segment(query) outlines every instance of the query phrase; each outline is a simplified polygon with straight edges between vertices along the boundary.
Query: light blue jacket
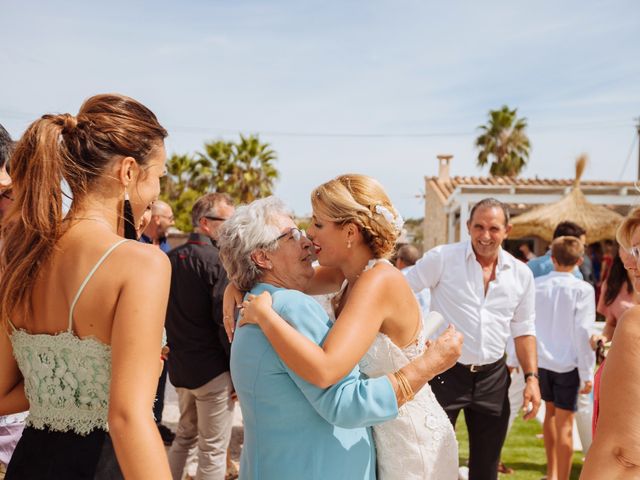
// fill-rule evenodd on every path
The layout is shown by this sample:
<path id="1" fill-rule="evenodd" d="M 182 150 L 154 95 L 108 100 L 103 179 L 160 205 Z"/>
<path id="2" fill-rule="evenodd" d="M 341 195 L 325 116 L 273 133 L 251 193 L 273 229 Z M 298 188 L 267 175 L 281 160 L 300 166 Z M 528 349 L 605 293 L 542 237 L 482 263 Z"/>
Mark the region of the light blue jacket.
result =
<path id="1" fill-rule="evenodd" d="M 367 427 L 395 418 L 399 412 L 395 395 L 387 376 L 369 380 L 361 376 L 358 367 L 336 384 L 326 389 L 320 389 L 304 381 L 283 364 L 258 326 L 250 325 L 236 329 L 231 351 L 231 373 L 242 411 L 244 423 L 244 444 L 241 458 L 240 479 L 245 480 L 326 480 L 372 480 L 376 478 L 375 453 L 371 432 Z M 272 294 L 274 310 L 301 333 L 318 344 L 323 342 L 331 326 L 328 316 L 316 301 L 299 291 L 282 289 L 266 284 L 258 284 L 250 293 L 257 295 L 266 290 Z"/>
<path id="2" fill-rule="evenodd" d="M 548 274 L 554 270 L 554 266 L 551 257 L 550 251 L 547 251 L 545 255 L 532 259 L 526 264 L 532 271 L 535 279 Z M 575 277 L 581 280 L 584 278 L 578 267 L 575 267 L 573 273 Z"/>

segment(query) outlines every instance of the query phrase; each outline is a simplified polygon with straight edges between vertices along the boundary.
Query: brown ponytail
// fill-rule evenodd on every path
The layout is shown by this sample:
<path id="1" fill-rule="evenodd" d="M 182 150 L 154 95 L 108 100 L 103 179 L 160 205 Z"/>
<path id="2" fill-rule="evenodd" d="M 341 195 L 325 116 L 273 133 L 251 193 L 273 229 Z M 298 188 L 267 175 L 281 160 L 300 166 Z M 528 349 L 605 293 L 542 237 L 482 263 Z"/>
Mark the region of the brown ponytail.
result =
<path id="1" fill-rule="evenodd" d="M 12 190 L 15 200 L 2 225 L 0 259 L 0 275 L 2 282 L 0 293 L 0 324 L 6 327 L 6 321 L 16 314 L 27 314 L 31 312 L 30 296 L 41 267 L 49 260 L 57 242 L 66 229 L 62 207 L 62 181 L 66 181 L 73 196 L 70 215 L 81 205 L 86 194 L 114 160 L 124 157 L 133 157 L 141 165 L 145 164 L 152 149 L 163 141 L 167 133 L 150 110 L 133 99 L 115 94 L 93 96 L 84 102 L 77 117 L 68 114 L 44 116 L 30 125 L 17 144 L 11 160 Z"/>

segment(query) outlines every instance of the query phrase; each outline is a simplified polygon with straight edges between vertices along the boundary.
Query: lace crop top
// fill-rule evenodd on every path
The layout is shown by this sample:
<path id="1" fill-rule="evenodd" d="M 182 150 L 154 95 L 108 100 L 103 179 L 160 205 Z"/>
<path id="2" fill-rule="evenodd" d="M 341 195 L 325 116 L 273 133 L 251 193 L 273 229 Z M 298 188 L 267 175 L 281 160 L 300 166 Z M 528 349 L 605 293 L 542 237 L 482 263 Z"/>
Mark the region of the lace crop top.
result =
<path id="1" fill-rule="evenodd" d="M 11 338 L 14 355 L 24 379 L 25 393 L 30 405 L 29 414 L 26 420 L 26 425 L 39 429 L 48 428 L 55 431 L 73 431 L 79 434 L 85 435 L 96 429 L 108 430 L 107 419 L 111 372 L 111 347 L 94 338 L 80 338 L 73 333 L 73 310 L 83 290 L 93 275 L 114 249 L 126 241 L 126 239 L 113 244 L 97 262 L 82 283 L 72 302 L 69 313 L 67 330 L 57 334 L 32 334 L 22 329 L 16 329 L 11 322 L 12 329 Z"/>

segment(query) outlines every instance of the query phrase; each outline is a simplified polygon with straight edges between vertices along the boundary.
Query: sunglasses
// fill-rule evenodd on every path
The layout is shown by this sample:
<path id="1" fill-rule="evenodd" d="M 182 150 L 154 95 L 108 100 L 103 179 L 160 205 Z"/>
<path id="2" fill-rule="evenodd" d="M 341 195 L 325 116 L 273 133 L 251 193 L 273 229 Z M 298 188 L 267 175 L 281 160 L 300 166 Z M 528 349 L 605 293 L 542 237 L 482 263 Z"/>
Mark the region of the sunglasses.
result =
<path id="1" fill-rule="evenodd" d="M 229 219 L 227 218 L 226 218 L 215 216 L 204 215 L 203 217 L 209 220 L 214 221 L 221 221 L 223 222 Z"/>

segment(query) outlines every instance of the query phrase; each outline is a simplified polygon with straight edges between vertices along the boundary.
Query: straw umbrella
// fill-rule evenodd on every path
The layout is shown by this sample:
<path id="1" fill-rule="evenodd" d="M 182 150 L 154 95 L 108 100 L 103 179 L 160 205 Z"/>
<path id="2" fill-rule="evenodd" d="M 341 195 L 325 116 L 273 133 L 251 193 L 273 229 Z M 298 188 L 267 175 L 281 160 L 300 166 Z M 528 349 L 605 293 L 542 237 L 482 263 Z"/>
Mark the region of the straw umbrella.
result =
<path id="1" fill-rule="evenodd" d="M 516 217 L 512 221 L 513 228 L 510 234 L 510 238 L 519 238 L 527 236 L 536 236 L 548 241 L 552 240 L 553 232 L 558 224 L 563 221 L 571 221 L 583 227 L 587 232 L 587 244 L 606 239 L 611 239 L 615 237 L 615 232 L 623 217 L 619 214 L 603 206 L 591 204 L 585 197 L 580 188 L 580 180 L 586 165 L 587 157 L 584 153 L 576 160 L 576 177 L 571 192 L 558 202 L 537 207 Z"/>

